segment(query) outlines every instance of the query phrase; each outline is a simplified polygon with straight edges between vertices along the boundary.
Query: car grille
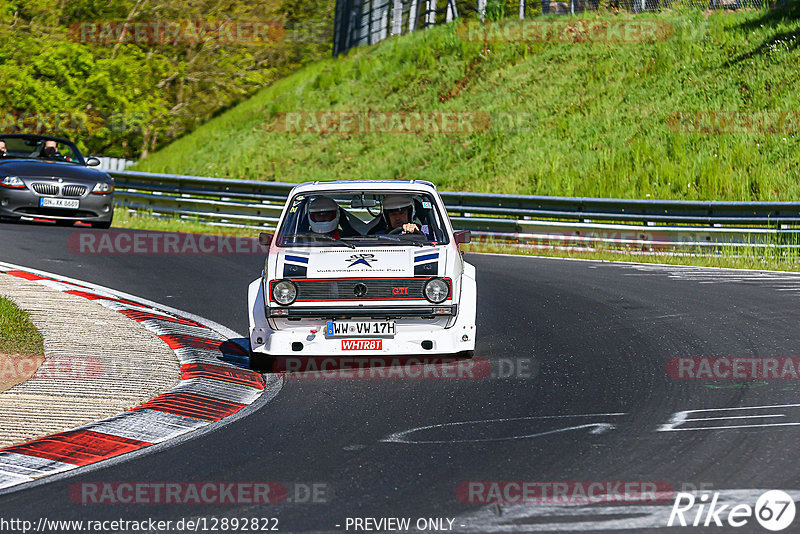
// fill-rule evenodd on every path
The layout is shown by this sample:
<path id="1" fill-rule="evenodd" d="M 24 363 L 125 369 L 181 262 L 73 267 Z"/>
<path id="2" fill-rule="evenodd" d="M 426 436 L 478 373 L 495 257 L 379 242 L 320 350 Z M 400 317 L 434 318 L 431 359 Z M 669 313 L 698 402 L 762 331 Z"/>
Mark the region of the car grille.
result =
<path id="1" fill-rule="evenodd" d="M 66 197 L 78 197 L 83 196 L 87 189 L 85 186 L 75 185 L 65 185 L 62 190 L 62 195 Z"/>
<path id="2" fill-rule="evenodd" d="M 59 191 L 59 186 L 51 184 L 41 183 L 33 183 L 32 187 L 35 192 L 44 195 L 57 195 Z"/>
<path id="3" fill-rule="evenodd" d="M 305 279 L 293 280 L 298 289 L 297 301 L 353 300 L 417 300 L 424 299 L 423 288 L 429 278 L 408 278 L 392 279 L 367 278 L 363 279 Z M 362 293 L 366 287 L 366 293 Z"/>

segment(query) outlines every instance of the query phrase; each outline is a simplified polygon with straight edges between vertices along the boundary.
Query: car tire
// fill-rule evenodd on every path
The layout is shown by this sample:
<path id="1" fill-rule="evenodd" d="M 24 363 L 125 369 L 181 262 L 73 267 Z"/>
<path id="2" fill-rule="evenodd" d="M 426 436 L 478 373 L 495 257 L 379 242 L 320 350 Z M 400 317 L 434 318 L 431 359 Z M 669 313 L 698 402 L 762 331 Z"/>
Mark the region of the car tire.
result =
<path id="1" fill-rule="evenodd" d="M 462 351 L 458 353 L 457 352 L 457 357 L 462 358 L 469 359 L 473 358 L 475 354 L 475 350 L 465 350 L 467 351 Z"/>
<path id="2" fill-rule="evenodd" d="M 256 353 L 252 351 L 252 348 L 250 348 L 249 353 L 249 369 L 256 371 L 263 371 L 267 369 L 270 362 L 270 356 L 260 353 Z"/>
<path id="3" fill-rule="evenodd" d="M 92 228 L 103 229 L 109 229 L 111 226 L 112 222 L 110 219 L 109 221 L 101 222 L 91 222 Z"/>

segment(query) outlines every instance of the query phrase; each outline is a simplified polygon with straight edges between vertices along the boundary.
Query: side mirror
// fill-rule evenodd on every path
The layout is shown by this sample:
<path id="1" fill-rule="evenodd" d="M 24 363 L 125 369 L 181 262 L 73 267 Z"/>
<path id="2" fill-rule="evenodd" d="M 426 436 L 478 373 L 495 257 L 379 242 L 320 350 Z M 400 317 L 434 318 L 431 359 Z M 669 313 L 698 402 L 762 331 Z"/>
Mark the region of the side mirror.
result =
<path id="1" fill-rule="evenodd" d="M 94 157 L 89 157 L 86 161 L 86 165 L 91 167 L 98 166 L 102 163 L 101 162 L 98 158 Z"/>
<path id="2" fill-rule="evenodd" d="M 455 231 L 454 235 L 456 243 L 463 244 L 467 244 L 471 242 L 471 232 L 468 230 Z"/>
<path id="3" fill-rule="evenodd" d="M 260 245 L 267 247 L 270 246 L 271 243 L 273 239 L 273 234 L 268 232 L 261 232 L 259 235 L 259 241 Z"/>

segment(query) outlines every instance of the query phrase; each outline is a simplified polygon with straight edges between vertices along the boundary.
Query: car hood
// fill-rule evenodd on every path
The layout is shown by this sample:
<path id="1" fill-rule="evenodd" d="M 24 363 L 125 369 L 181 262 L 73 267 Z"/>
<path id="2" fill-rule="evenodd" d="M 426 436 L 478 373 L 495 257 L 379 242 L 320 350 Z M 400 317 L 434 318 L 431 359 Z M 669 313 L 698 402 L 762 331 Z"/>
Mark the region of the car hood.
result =
<path id="1" fill-rule="evenodd" d="M 349 249 L 335 248 L 315 248 L 289 249 L 280 253 L 276 267 L 275 278 L 294 277 L 322 278 L 337 277 L 391 277 L 440 276 L 446 264 L 446 246 L 427 247 L 382 247 Z"/>
<path id="2" fill-rule="evenodd" d="M 51 177 L 62 178 L 76 181 L 96 182 L 99 180 L 108 180 L 109 176 L 104 172 L 97 170 L 70 163 L 60 162 L 53 162 L 19 159 L 0 161 L 0 176 L 7 176 L 32 177 Z"/>

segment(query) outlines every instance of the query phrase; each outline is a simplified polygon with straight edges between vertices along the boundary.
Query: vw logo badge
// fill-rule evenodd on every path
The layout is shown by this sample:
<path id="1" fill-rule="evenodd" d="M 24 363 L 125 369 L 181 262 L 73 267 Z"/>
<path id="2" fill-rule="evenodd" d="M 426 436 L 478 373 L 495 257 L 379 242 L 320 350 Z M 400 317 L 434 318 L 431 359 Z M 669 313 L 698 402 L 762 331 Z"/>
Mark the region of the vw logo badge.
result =
<path id="1" fill-rule="evenodd" d="M 359 283 L 354 286 L 353 292 L 355 296 L 360 298 L 365 296 L 366 295 L 368 290 L 366 286 L 362 283 Z"/>

